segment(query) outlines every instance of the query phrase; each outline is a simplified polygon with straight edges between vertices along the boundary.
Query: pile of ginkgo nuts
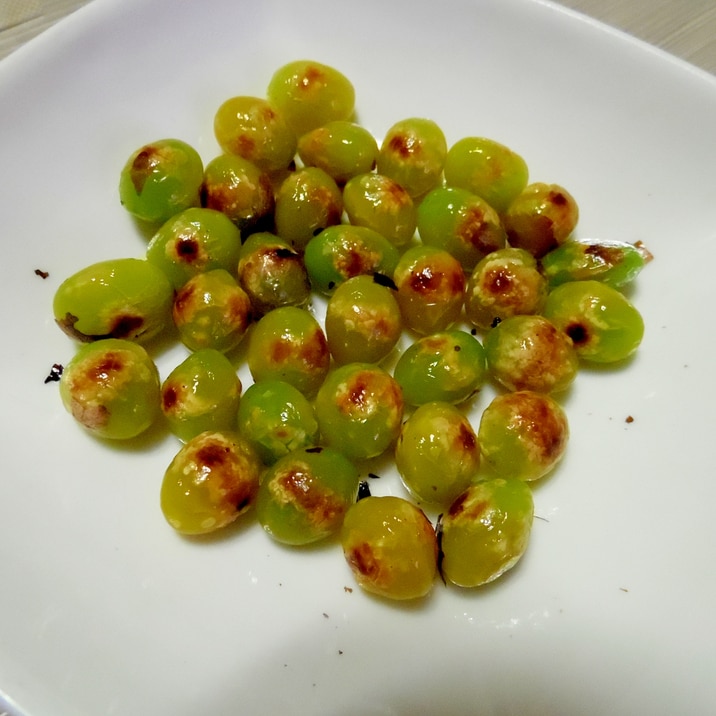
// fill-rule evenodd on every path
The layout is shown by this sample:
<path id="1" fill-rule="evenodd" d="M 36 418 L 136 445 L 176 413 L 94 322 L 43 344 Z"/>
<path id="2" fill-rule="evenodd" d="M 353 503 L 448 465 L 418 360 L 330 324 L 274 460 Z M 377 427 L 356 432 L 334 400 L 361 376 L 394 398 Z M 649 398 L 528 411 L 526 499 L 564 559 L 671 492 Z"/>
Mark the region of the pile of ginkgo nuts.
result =
<path id="1" fill-rule="evenodd" d="M 567 190 L 557 184 L 529 183 L 526 161 L 506 146 L 481 136 L 462 137 L 449 147 L 441 128 L 429 118 L 406 118 L 391 126 L 380 143 L 354 120 L 355 88 L 337 69 L 312 61 L 295 61 L 276 70 L 264 97 L 238 96 L 227 99 L 215 113 L 214 132 L 222 152 L 205 164 L 193 146 L 179 139 L 154 140 L 132 153 L 120 174 L 120 202 L 152 235 L 144 257 L 115 259 L 86 266 L 61 284 L 54 298 L 55 321 L 79 346 L 59 380 L 63 405 L 81 424 L 99 439 L 130 440 L 162 420 L 181 444 L 161 483 L 160 502 L 166 521 L 181 534 L 196 535 L 222 529 L 251 509 L 266 532 L 281 543 L 298 546 L 337 537 L 358 584 L 372 593 L 399 600 L 425 597 L 438 579 L 465 588 L 493 581 L 517 563 L 527 547 L 533 519 L 531 483 L 549 473 L 565 453 L 570 428 L 558 397 L 573 381 L 582 362 L 621 365 L 640 346 L 645 324 L 622 292 L 651 257 L 642 245 L 574 239 L 579 208 Z M 161 379 L 153 353 L 157 338 L 173 335 L 187 348 L 185 359 Z M 366 477 L 391 458 L 402 480 L 401 495 L 371 496 Z M 481 388 L 489 382 L 496 396 L 477 411 Z M 239 367 L 246 365 L 254 382 L 242 387 Z"/>

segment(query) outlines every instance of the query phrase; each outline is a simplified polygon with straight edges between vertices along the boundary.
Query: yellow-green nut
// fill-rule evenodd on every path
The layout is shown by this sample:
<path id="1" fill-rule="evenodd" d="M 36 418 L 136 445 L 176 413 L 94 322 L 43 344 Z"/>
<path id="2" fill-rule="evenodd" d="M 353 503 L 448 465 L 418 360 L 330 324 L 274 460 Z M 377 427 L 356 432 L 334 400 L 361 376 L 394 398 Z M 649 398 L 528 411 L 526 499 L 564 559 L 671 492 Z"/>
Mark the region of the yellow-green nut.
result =
<path id="1" fill-rule="evenodd" d="M 531 532 L 534 508 L 531 488 L 522 480 L 511 478 L 495 478 L 474 483 L 452 503 L 441 523 L 442 575 L 449 583 L 468 588 L 477 587 L 493 581 L 515 566 L 527 549 Z"/>
<path id="2" fill-rule="evenodd" d="M 224 269 L 216 269 L 195 275 L 177 292 L 172 314 L 181 340 L 189 349 L 194 351 L 206 348 L 211 348 L 225 353 L 237 346 L 242 339 L 247 330 L 251 320 L 251 305 L 249 297 L 238 284 L 234 276 Z"/>
<path id="3" fill-rule="evenodd" d="M 107 339 L 83 345 L 64 369 L 60 383 L 60 396 L 65 407 L 81 425 L 97 437 L 111 439 L 127 439 L 137 436 L 151 426 L 160 413 L 160 383 L 157 368 L 144 348 L 131 341 L 116 339 Z"/>
<path id="4" fill-rule="evenodd" d="M 54 318 L 61 329 L 71 337 L 82 342 L 89 342 L 107 338 L 125 339 L 145 343 L 170 325 L 174 291 L 168 279 L 160 269 L 143 259 L 121 258 L 96 263 L 82 269 L 68 278 L 59 286 L 53 301 Z"/>
<path id="5" fill-rule="evenodd" d="M 184 444 L 174 457 L 165 472 L 160 491 L 160 506 L 165 519 L 177 532 L 187 535 L 199 535 L 214 532 L 229 525 L 253 506 L 259 487 L 262 466 L 258 457 L 247 441 L 233 431 L 209 431 L 200 433 Z"/>
<path id="6" fill-rule="evenodd" d="M 200 194 L 204 169 L 201 157 L 194 148 L 181 140 L 172 137 L 151 142 L 139 148 L 130 155 L 120 173 L 119 194 L 121 203 L 127 211 L 137 219 L 154 224 L 161 224 L 176 214 L 190 207 L 201 206 Z"/>
<path id="7" fill-rule="evenodd" d="M 161 386 L 161 407 L 170 430 L 181 440 L 186 442 L 197 435 L 208 430 L 227 430 L 234 427 L 241 395 L 242 385 L 233 365 L 224 354 L 214 348 L 205 348 L 193 352 L 171 371 Z"/>

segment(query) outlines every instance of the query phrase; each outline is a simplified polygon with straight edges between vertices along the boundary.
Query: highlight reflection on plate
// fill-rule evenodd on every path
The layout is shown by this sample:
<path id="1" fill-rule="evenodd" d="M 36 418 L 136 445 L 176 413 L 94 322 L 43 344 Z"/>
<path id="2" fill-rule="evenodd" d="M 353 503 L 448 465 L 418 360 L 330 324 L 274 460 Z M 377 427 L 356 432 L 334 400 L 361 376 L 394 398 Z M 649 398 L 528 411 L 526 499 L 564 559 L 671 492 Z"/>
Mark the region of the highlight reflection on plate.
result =
<path id="1" fill-rule="evenodd" d="M 711 514 L 716 492 L 710 473 L 713 394 L 711 308 L 715 245 L 716 80 L 653 50 L 544 2 L 528 0 L 366 1 L 343 6 L 323 0 L 173 3 L 168 0 L 98 0 L 0 64 L 0 167 L 4 248 L 0 286 L 5 317 L 1 381 L 4 466 L 0 489 L 0 690 L 7 695 L 6 711 L 33 714 L 312 714 L 634 714 L 711 713 L 716 703 L 712 677 L 715 582 L 710 565 L 716 530 Z M 620 371 L 583 371 L 565 402 L 573 433 L 567 456 L 555 475 L 535 488 L 537 519 L 529 552 L 514 573 L 487 589 L 469 593 L 441 587 L 421 606 L 387 605 L 359 592 L 337 551 L 329 546 L 297 554 L 274 544 L 259 530 L 239 525 L 218 539 L 181 540 L 165 525 L 158 506 L 158 484 L 175 446 L 172 440 L 140 441 L 130 450 L 101 446 L 78 430 L 61 407 L 54 384 L 42 382 L 53 364 L 69 361 L 73 348 L 51 320 L 51 298 L 61 279 L 93 260 L 143 254 L 145 242 L 117 201 L 117 172 L 135 146 L 162 136 L 181 136 L 209 159 L 218 152 L 210 124 L 217 105 L 232 93 L 261 94 L 276 66 L 306 56 L 339 67 L 356 85 L 359 120 L 378 137 L 398 118 L 428 115 L 442 126 L 450 142 L 469 134 L 487 135 L 512 147 L 527 160 L 533 180 L 561 183 L 580 203 L 579 236 L 645 242 L 655 257 L 630 295 L 646 319 L 647 333 L 638 357 Z M 400 491 L 389 478 L 374 491 Z M 161 357 L 163 369 L 174 360 L 169 348 Z"/>

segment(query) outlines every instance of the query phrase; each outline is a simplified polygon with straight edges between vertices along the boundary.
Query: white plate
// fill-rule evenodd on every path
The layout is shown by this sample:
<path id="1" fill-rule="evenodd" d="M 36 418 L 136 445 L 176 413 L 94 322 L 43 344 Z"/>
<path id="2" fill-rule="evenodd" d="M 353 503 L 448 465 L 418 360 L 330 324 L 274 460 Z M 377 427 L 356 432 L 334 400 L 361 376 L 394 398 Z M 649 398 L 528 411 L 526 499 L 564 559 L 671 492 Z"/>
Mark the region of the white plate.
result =
<path id="1" fill-rule="evenodd" d="M 298 714 L 315 716 L 421 714 L 707 714 L 716 711 L 713 553 L 715 542 L 713 277 L 716 264 L 716 82 L 712 77 L 574 14 L 532 0 L 364 0 L 343 5 L 332 0 L 202 0 L 98 0 L 0 64 L 0 183 L 2 190 L 0 285 L 3 306 L 0 513 L 0 685 L 5 711 L 36 716 Z M 646 319 L 647 333 L 638 358 L 622 371 L 584 371 L 565 402 L 573 431 L 568 456 L 554 476 L 535 488 L 537 519 L 529 552 L 515 572 L 487 590 L 463 592 L 438 586 L 429 602 L 418 607 L 385 605 L 357 590 L 336 545 L 296 553 L 273 544 L 256 526 L 240 527 L 213 541 L 186 541 L 166 526 L 158 507 L 158 484 L 176 445 L 168 438 L 130 452 L 101 446 L 79 430 L 60 406 L 56 383 L 43 384 L 52 364 L 68 362 L 74 348 L 52 322 L 51 300 L 59 281 L 85 264 L 105 258 L 142 254 L 145 243 L 117 201 L 118 169 L 135 146 L 163 136 L 178 136 L 195 145 L 207 160 L 218 152 L 212 133 L 213 111 L 230 94 L 262 94 L 274 68 L 300 56 L 335 64 L 354 81 L 361 121 L 379 137 L 398 118 L 419 115 L 435 118 L 452 141 L 466 134 L 485 134 L 512 146 L 528 160 L 533 180 L 562 183 L 582 207 L 578 235 L 645 242 L 656 256 L 631 295 Z M 371 484 L 378 495 L 401 489 L 387 478 Z"/>

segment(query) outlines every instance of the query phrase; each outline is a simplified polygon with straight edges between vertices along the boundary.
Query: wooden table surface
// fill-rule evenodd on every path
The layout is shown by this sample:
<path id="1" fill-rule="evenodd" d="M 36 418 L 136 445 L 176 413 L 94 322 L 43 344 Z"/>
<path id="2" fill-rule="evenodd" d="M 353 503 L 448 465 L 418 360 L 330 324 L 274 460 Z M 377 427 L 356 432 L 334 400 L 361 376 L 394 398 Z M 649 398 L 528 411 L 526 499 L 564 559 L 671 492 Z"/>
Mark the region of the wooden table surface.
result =
<path id="1" fill-rule="evenodd" d="M 664 50 L 716 75 L 716 0 L 561 0 L 561 4 L 625 31 Z M 92 0 L 0 0 L 0 59 L 53 24 Z"/>

